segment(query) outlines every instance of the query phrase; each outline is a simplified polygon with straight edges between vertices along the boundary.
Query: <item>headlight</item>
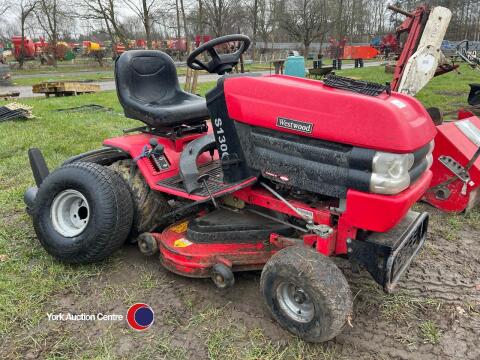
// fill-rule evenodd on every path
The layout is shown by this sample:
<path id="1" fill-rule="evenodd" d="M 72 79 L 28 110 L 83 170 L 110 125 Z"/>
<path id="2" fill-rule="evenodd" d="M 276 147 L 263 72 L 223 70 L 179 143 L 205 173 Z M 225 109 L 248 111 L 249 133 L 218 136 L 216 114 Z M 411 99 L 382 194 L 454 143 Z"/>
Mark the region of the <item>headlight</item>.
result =
<path id="1" fill-rule="evenodd" d="M 374 193 L 383 194 L 396 194 L 407 188 L 410 184 L 410 178 L 409 171 L 414 163 L 414 154 L 397 154 L 381 152 L 377 152 L 373 158 L 372 167 L 372 174 L 370 184 L 370 191 Z"/>
<path id="2" fill-rule="evenodd" d="M 426 157 L 427 161 L 427 169 L 428 171 L 431 167 L 433 163 L 433 152 L 435 144 L 434 140 L 432 140 L 429 144 L 429 149 L 428 153 Z"/>

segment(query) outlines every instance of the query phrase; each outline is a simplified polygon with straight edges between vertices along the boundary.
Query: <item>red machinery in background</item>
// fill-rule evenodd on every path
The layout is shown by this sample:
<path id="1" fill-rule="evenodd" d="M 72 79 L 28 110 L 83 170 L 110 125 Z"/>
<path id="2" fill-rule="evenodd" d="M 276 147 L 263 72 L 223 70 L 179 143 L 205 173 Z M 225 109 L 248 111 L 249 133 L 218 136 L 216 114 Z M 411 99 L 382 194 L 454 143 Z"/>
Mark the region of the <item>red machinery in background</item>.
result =
<path id="1" fill-rule="evenodd" d="M 432 168 L 433 178 L 429 189 L 424 196 L 424 200 L 443 211 L 452 212 L 460 212 L 469 210 L 480 202 L 480 119 L 470 110 L 459 110 L 458 121 L 443 122 L 439 109 L 428 109 L 437 126 Z M 397 39 L 403 34 L 407 34 L 402 51 L 396 64 L 393 80 L 391 84 L 392 90 L 414 95 L 433 77 L 454 70 L 459 65 L 439 64 L 440 55 L 436 60 L 432 54 L 440 53 L 440 45 L 447 28 L 449 19 L 442 24 L 451 14 L 449 10 L 441 7 L 433 8 L 423 5 L 411 13 L 389 5 L 390 9 L 406 16 L 405 20 L 397 30 Z M 478 95 L 474 94 L 479 88 L 473 84 L 469 100 L 472 106 Z M 425 64 L 432 67 L 426 70 Z"/>
<path id="2" fill-rule="evenodd" d="M 16 60 L 24 59 L 25 60 L 30 59 L 34 59 L 36 55 L 36 47 L 34 42 L 30 38 L 24 37 L 23 40 L 23 54 L 22 51 L 22 36 L 13 36 L 12 39 L 13 49 L 13 53 Z"/>
<path id="3" fill-rule="evenodd" d="M 371 59 L 375 58 L 379 54 L 378 50 L 370 46 L 348 46 L 348 45 L 344 47 L 343 58 L 344 59 Z"/>
<path id="4" fill-rule="evenodd" d="M 363 67 L 363 60 L 368 59 L 372 59 L 379 55 L 380 53 L 376 48 L 369 45 L 365 46 L 360 46 L 346 45 L 348 39 L 344 38 L 343 40 L 338 41 L 335 39 L 330 39 L 330 44 L 328 52 L 330 56 L 333 61 L 334 69 L 341 69 L 342 60 L 355 60 L 355 67 Z"/>
<path id="5" fill-rule="evenodd" d="M 379 47 L 379 51 L 387 58 L 392 54 L 399 54 L 400 50 L 399 42 L 395 34 L 388 34 L 384 36 L 383 36 L 380 42 Z"/>
<path id="6" fill-rule="evenodd" d="M 208 35 L 196 35 L 195 38 L 195 47 L 197 47 L 201 44 L 205 43 L 211 40 L 212 40 L 212 36 Z"/>

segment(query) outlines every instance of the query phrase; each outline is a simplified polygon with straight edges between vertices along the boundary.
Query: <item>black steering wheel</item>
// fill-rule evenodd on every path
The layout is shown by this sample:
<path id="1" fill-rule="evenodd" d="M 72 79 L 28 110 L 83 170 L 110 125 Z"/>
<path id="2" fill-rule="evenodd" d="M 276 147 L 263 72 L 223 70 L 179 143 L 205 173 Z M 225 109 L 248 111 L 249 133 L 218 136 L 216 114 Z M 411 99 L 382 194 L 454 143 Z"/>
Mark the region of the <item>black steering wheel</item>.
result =
<path id="1" fill-rule="evenodd" d="M 216 73 L 220 75 L 230 72 L 240 59 L 240 56 L 249 48 L 251 41 L 248 36 L 240 34 L 234 34 L 216 38 L 203 44 L 196 49 L 188 56 L 187 65 L 194 70 L 205 70 L 211 73 Z M 219 54 L 215 48 L 217 46 L 221 44 L 229 43 L 232 42 L 239 42 L 241 43 L 237 50 L 233 53 L 223 54 Z M 204 62 L 197 57 L 207 51 L 211 58 L 211 60 L 207 63 Z"/>

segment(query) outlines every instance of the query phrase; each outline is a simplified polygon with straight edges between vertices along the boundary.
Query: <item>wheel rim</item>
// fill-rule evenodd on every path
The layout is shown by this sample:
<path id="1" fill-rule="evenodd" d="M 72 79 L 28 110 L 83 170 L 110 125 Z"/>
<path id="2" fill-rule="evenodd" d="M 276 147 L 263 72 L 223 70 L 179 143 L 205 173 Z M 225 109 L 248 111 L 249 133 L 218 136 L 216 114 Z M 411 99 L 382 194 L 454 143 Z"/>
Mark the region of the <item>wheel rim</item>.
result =
<path id="1" fill-rule="evenodd" d="M 309 294 L 303 289 L 290 282 L 281 282 L 277 288 L 276 294 L 280 307 L 287 316 L 298 322 L 307 323 L 313 320 L 315 313 L 314 305 L 310 298 Z"/>
<path id="2" fill-rule="evenodd" d="M 90 208 L 88 202 L 83 194 L 76 190 L 69 189 L 61 192 L 54 198 L 51 209 L 51 218 L 54 229 L 60 234 L 65 237 L 74 237 L 80 235 L 85 230 L 88 225 L 90 217 Z"/>

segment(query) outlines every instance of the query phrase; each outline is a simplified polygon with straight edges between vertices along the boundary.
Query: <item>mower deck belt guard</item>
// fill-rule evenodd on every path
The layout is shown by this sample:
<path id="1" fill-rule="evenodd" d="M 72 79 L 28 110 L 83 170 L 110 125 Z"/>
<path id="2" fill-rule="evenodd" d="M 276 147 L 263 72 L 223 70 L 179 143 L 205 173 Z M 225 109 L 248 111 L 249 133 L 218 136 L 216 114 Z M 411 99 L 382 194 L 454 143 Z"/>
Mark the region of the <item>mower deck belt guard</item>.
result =
<path id="1" fill-rule="evenodd" d="M 293 231 L 292 227 L 280 223 L 266 218 L 252 212 L 239 210 L 235 210 L 221 208 L 197 218 L 189 222 L 187 230 L 187 238 L 196 243 L 256 242 L 263 239 L 268 239 L 271 233 L 287 236 L 293 235 Z M 275 217 L 275 212 L 267 212 L 269 216 Z"/>

